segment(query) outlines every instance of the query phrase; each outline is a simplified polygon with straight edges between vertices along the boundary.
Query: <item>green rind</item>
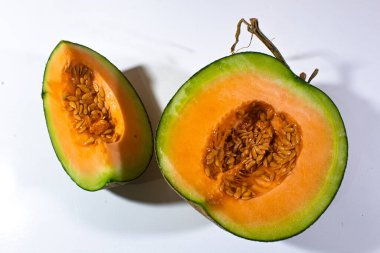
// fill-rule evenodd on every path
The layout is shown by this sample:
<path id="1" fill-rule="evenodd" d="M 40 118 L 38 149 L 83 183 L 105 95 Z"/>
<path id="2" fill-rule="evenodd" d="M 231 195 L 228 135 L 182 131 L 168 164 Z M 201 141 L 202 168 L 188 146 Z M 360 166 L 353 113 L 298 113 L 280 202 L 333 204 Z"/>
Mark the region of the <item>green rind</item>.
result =
<path id="1" fill-rule="evenodd" d="M 186 200 L 202 208 L 204 213 L 224 229 L 238 236 L 248 239 L 260 241 L 275 241 L 285 239 L 297 235 L 313 224 L 328 207 L 336 195 L 344 176 L 348 155 L 348 144 L 344 124 L 339 111 L 333 102 L 327 95 L 317 88 L 308 84 L 297 76 L 288 68 L 276 59 L 268 55 L 260 53 L 244 52 L 220 59 L 208 65 L 195 74 L 180 88 L 168 104 L 163 113 L 157 130 L 156 141 L 156 155 L 159 166 L 168 183 Z M 190 101 L 204 88 L 215 80 L 224 76 L 247 71 L 253 71 L 273 80 L 277 80 L 283 87 L 303 98 L 312 106 L 323 113 L 332 127 L 334 135 L 334 158 L 323 186 L 319 193 L 308 207 L 296 213 L 292 222 L 286 220 L 275 223 L 277 229 L 274 233 L 271 223 L 267 228 L 261 227 L 256 230 L 244 228 L 239 224 L 228 223 L 208 208 L 202 196 L 198 196 L 187 189 L 182 188 L 178 180 L 172 175 L 170 165 L 165 157 L 164 151 L 166 147 L 166 136 L 170 131 L 171 122 L 179 115 L 182 108 Z"/>
<path id="2" fill-rule="evenodd" d="M 115 185 L 129 182 L 141 176 L 148 167 L 149 164 L 153 155 L 153 133 L 150 120 L 143 104 L 135 89 L 127 78 L 121 73 L 119 69 L 106 58 L 92 49 L 82 45 L 68 41 L 61 40 L 53 50 L 48 59 L 43 76 L 43 84 L 41 96 L 43 100 L 43 106 L 46 123 L 50 139 L 54 148 L 55 153 L 63 168 L 72 180 L 81 188 L 88 191 L 95 191 Z M 75 171 L 75 168 L 71 168 L 67 157 L 65 157 L 64 153 L 61 149 L 57 139 L 57 135 L 54 130 L 54 126 L 51 125 L 49 120 L 51 113 L 46 103 L 46 97 L 47 93 L 46 91 L 48 71 L 49 64 L 56 53 L 64 45 L 79 47 L 87 52 L 96 59 L 102 62 L 107 69 L 113 72 L 113 74 L 117 76 L 125 91 L 130 94 L 132 98 L 135 98 L 135 102 L 141 110 L 141 115 L 145 121 L 147 129 L 146 133 L 149 140 L 146 147 L 145 157 L 141 157 L 142 162 L 138 168 L 120 168 L 123 170 L 128 170 L 133 169 L 135 173 L 125 178 L 119 178 L 110 171 L 116 168 L 104 168 L 105 172 L 107 170 L 109 171 L 98 178 L 97 182 L 90 181 L 88 182 L 79 182 L 77 178 L 68 171 Z"/>

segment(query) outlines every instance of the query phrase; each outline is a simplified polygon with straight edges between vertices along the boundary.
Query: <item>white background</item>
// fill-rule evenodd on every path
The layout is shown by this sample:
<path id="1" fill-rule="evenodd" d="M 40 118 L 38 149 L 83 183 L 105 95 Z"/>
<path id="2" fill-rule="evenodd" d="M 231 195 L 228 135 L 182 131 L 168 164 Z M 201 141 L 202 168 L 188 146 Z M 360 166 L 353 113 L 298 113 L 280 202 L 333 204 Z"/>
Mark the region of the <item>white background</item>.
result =
<path id="1" fill-rule="evenodd" d="M 0 1 L 0 248 L 0 252 L 193 252 L 380 252 L 380 136 L 380 88 L 379 75 L 380 70 L 379 1 L 209 1 L 103 1 L 33 1 Z M 300 235 L 284 241 L 272 243 L 253 242 L 236 237 L 218 228 L 180 199 L 165 183 L 154 160 L 144 176 L 136 182 L 111 191 L 104 190 L 93 193 L 79 189 L 65 173 L 55 155 L 48 137 L 40 95 L 45 64 L 52 49 L 62 39 L 87 45 L 107 57 L 131 80 L 144 102 L 155 128 L 164 107 L 178 88 L 193 74 L 208 63 L 227 55 L 234 38 L 236 22 L 241 18 L 258 17 L 262 29 L 281 51 L 296 74 L 305 70 L 309 75 L 316 66 L 321 72 L 312 83 L 325 91 L 337 104 L 345 122 L 349 139 L 349 162 L 343 183 L 332 205 L 312 227 Z M 251 50 L 269 52 L 254 40 Z M 248 42 L 249 35 L 244 34 L 242 46 Z"/>

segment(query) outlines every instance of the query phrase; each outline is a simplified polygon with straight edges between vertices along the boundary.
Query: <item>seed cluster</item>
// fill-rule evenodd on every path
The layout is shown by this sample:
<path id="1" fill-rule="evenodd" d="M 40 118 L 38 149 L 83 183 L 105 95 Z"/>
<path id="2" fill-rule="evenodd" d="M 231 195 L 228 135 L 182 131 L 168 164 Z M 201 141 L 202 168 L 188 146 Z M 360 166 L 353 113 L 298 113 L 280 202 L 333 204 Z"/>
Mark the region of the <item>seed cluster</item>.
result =
<path id="1" fill-rule="evenodd" d="M 240 107 L 235 111 L 226 117 L 222 123 L 213 131 L 207 147 L 204 158 L 204 170 L 206 175 L 214 180 L 222 172 L 220 187 L 220 191 L 236 199 L 241 199 L 245 200 L 262 195 L 277 186 L 289 175 L 296 165 L 296 161 L 301 149 L 301 132 L 299 127 L 295 121 L 288 115 L 284 113 L 276 113 L 273 107 L 263 102 L 259 102 L 255 101 Z"/>
<path id="2" fill-rule="evenodd" d="M 87 145 L 95 144 L 97 140 L 100 140 L 108 143 L 116 141 L 118 137 L 115 133 L 115 124 L 111 116 L 109 108 L 106 102 L 106 96 L 103 88 L 93 81 L 93 73 L 88 67 L 82 64 L 76 64 L 76 65 L 69 67 L 66 71 L 70 77 L 70 79 L 72 86 L 69 92 L 65 96 L 65 105 L 67 110 L 72 113 L 73 119 L 73 126 L 78 133 L 87 136 L 82 144 Z"/>

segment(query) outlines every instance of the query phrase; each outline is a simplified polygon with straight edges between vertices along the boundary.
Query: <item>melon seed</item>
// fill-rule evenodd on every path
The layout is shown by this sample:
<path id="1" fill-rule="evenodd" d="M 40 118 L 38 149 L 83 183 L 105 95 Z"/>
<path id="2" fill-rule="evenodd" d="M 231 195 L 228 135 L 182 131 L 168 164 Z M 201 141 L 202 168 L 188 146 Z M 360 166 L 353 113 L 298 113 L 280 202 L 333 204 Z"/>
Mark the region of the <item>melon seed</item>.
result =
<path id="1" fill-rule="evenodd" d="M 78 134 L 83 134 L 83 136 L 91 134 L 91 136 L 86 138 L 83 142 L 83 145 L 90 145 L 96 143 L 96 139 L 102 139 L 106 138 L 106 143 L 116 141 L 119 136 L 115 132 L 115 125 L 110 116 L 110 108 L 105 99 L 105 94 L 104 89 L 92 80 L 92 71 L 86 66 L 82 64 L 76 64 L 68 68 L 67 74 L 71 75 L 70 78 L 73 88 L 73 92 L 65 96 L 65 107 L 67 111 L 69 111 L 73 119 L 73 126 L 77 131 Z"/>
<path id="2" fill-rule="evenodd" d="M 301 151 L 301 133 L 300 128 L 296 122 L 288 115 L 284 113 L 276 113 L 273 107 L 263 102 L 254 101 L 237 108 L 235 112 L 230 114 L 213 130 L 206 147 L 206 151 L 204 157 L 204 170 L 207 177 L 216 180 L 218 173 L 225 173 L 219 186 L 219 190 L 227 195 L 236 199 L 247 200 L 264 194 L 276 187 L 288 176 L 289 176 L 296 165 L 296 160 Z"/>

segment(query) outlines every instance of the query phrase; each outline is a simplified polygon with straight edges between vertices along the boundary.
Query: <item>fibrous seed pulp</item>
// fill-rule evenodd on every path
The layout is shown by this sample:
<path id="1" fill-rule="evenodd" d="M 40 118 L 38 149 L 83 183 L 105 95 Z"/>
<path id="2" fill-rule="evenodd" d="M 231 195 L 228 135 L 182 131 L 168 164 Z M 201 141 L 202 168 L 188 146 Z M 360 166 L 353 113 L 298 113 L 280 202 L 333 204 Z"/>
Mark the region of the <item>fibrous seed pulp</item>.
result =
<path id="1" fill-rule="evenodd" d="M 102 141 L 109 143 L 117 141 L 118 136 L 115 132 L 115 123 L 112 118 L 110 112 L 106 99 L 105 93 L 103 88 L 93 80 L 93 71 L 85 65 L 81 64 L 75 64 L 66 68 L 66 73 L 68 74 L 71 85 L 68 92 L 64 98 L 66 109 L 71 112 L 73 120 L 73 126 L 77 133 L 85 136 L 83 143 L 83 145 L 90 145 Z"/>
<path id="2" fill-rule="evenodd" d="M 227 116 L 212 133 L 206 148 L 204 159 L 204 170 L 206 175 L 210 178 L 216 180 L 220 179 L 219 190 L 225 194 L 236 199 L 248 200 L 264 194 L 283 182 L 284 179 L 290 174 L 295 167 L 297 158 L 301 150 L 301 130 L 297 123 L 288 115 L 282 112 L 276 113 L 272 106 L 263 102 L 254 101 L 241 106 Z"/>

